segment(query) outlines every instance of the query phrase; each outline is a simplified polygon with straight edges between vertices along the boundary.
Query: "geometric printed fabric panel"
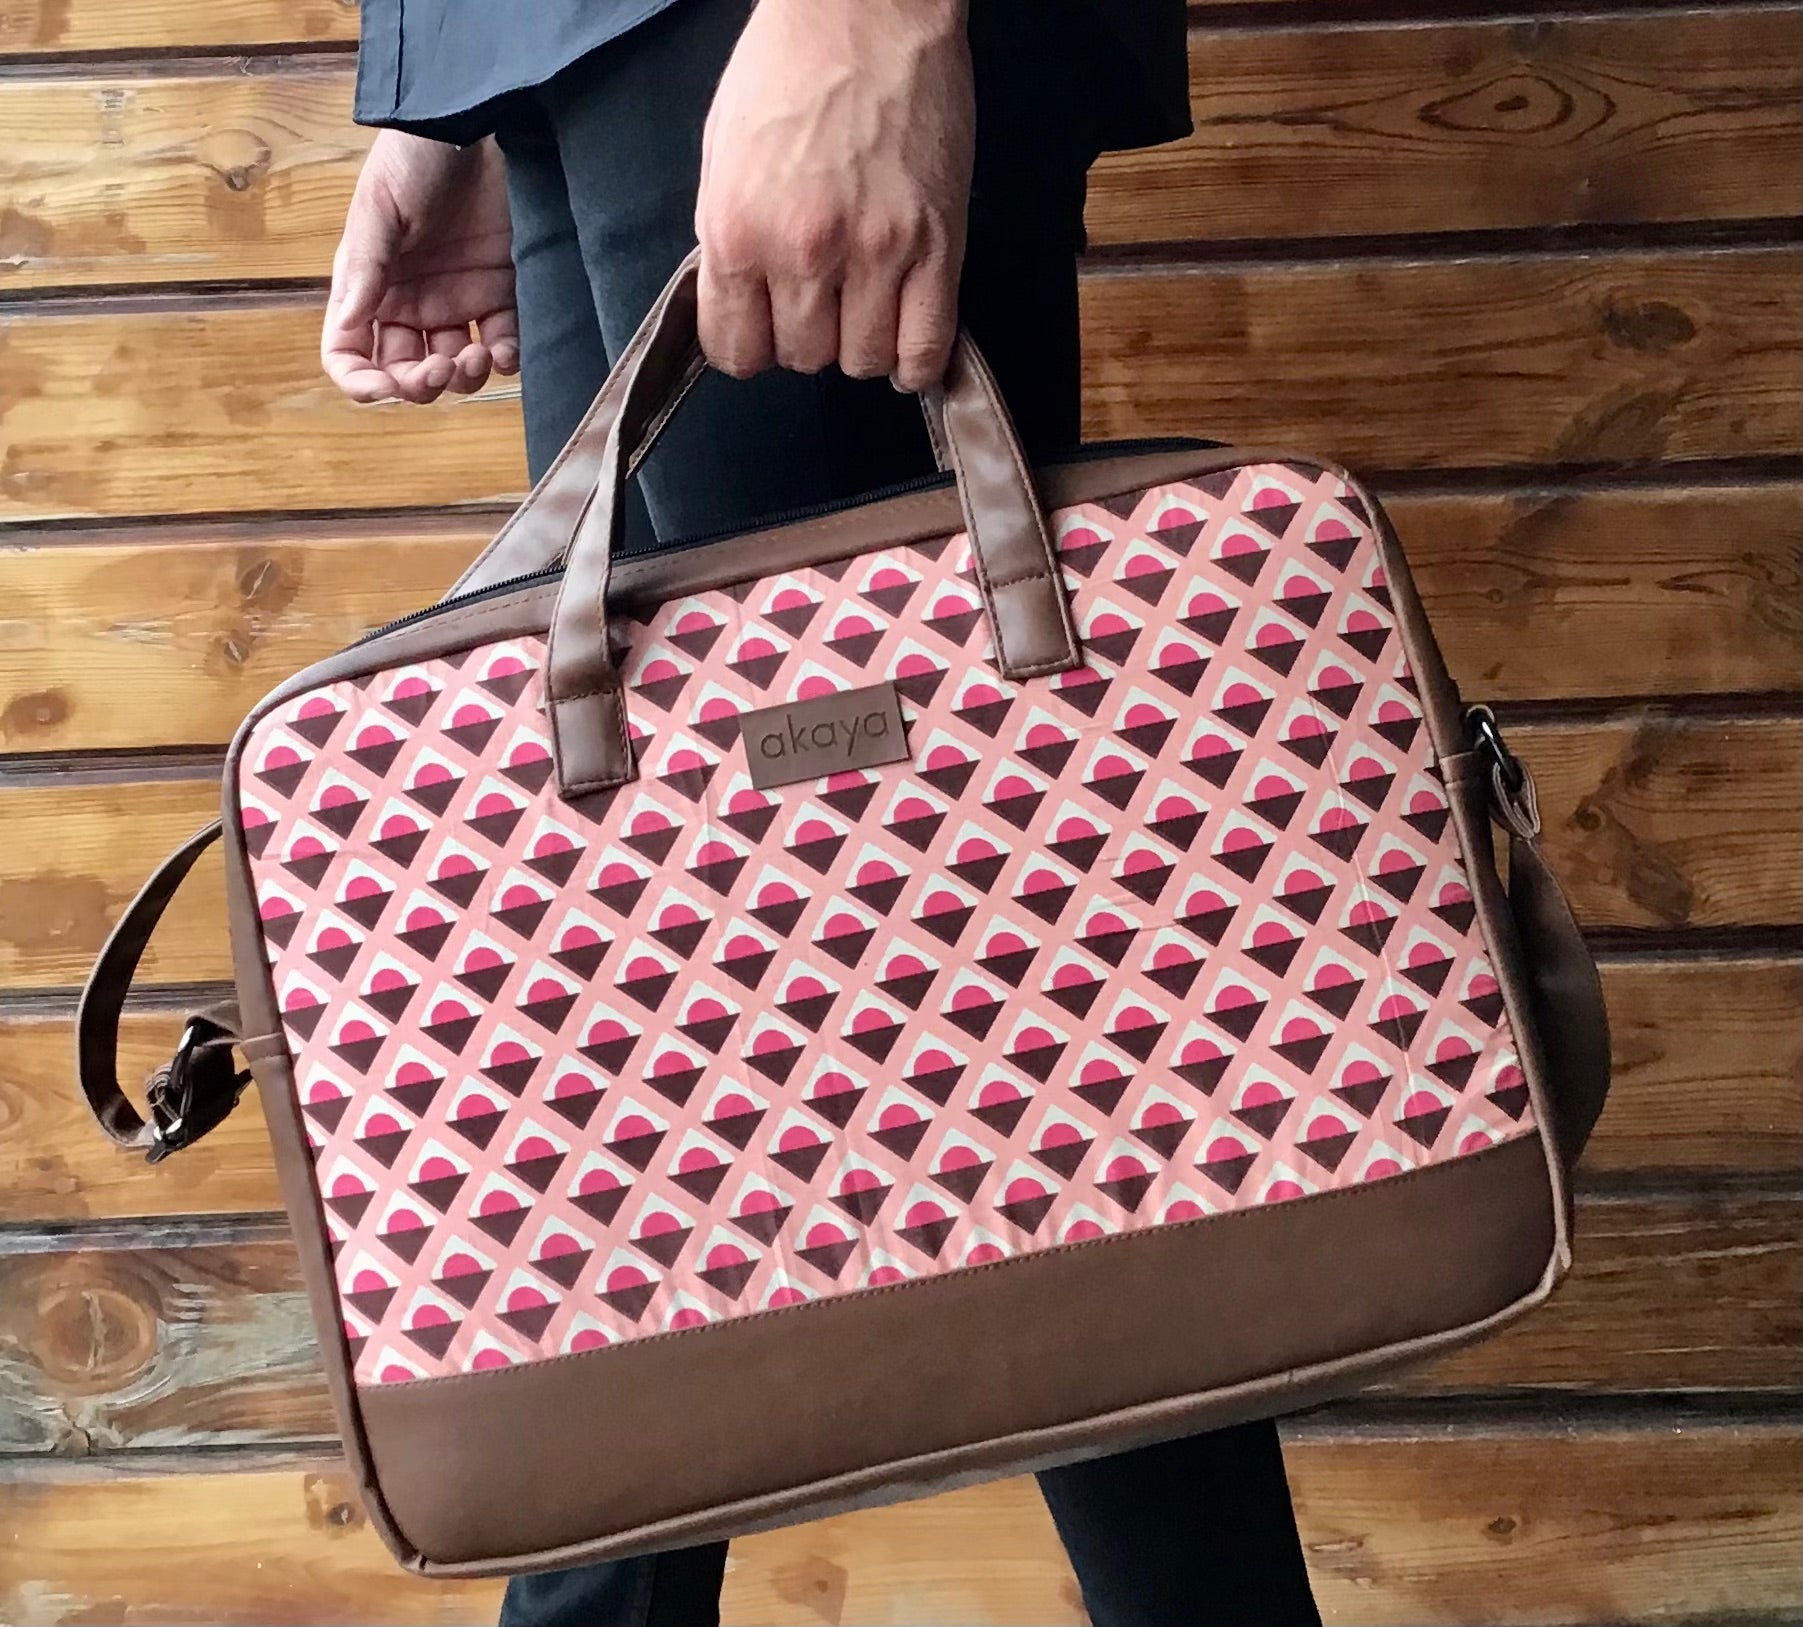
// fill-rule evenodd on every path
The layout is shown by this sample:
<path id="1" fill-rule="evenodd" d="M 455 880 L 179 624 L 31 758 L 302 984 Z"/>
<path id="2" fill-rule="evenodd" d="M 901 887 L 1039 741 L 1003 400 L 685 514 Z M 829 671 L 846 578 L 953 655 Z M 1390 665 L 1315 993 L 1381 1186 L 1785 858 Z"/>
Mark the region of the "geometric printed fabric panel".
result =
<path id="1" fill-rule="evenodd" d="M 241 801 L 268 953 L 334 1251 L 337 1287 L 359 1384 L 397 1382 L 513 1364 L 1395 1175 L 1529 1132 L 1532 1114 L 1365 512 L 1336 476 L 1264 464 L 1058 513 L 1055 524 L 1087 668 L 1016 685 L 996 676 L 965 539 L 957 536 L 694 594 L 619 626 L 639 777 L 578 811 L 557 798 L 541 713 L 543 640 L 517 639 L 311 691 L 261 721 L 243 754 Z M 762 791 L 751 787 L 737 730 L 739 712 L 889 679 L 900 692 L 911 760 Z"/>

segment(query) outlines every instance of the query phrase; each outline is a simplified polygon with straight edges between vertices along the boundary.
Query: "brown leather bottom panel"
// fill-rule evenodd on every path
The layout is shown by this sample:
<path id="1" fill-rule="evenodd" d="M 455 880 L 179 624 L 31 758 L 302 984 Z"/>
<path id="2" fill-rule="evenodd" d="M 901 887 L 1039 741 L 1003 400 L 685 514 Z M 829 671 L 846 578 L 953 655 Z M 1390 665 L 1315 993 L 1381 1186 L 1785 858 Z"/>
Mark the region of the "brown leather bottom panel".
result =
<path id="1" fill-rule="evenodd" d="M 1000 1472 L 1033 1455 L 1032 1443 L 1001 1455 L 983 1443 L 1095 1420 L 1088 1431 L 1041 1442 L 1066 1454 L 1147 1437 L 1145 1420 L 1106 1420 L 1122 1410 L 1270 1379 L 1267 1406 L 1234 1397 L 1235 1416 L 1285 1410 L 1292 1380 L 1313 1400 L 1321 1388 L 1298 1370 L 1468 1327 L 1522 1300 L 1544 1280 L 1555 1237 L 1551 1187 L 1540 1139 L 1530 1135 L 1468 1158 L 1364 1187 L 1086 1243 L 946 1276 L 846 1296 L 508 1370 L 366 1389 L 357 1395 L 377 1482 L 405 1540 L 434 1568 L 523 1558 L 675 1520 L 664 1540 L 732 1523 L 684 1518 L 772 1496 L 795 1519 L 814 1511 L 805 1488 L 891 1463 L 921 1491 L 971 1468 Z M 754 1504 L 742 1510 L 746 1528 L 771 1512 Z M 820 1485 L 822 1505 L 849 1488 Z"/>

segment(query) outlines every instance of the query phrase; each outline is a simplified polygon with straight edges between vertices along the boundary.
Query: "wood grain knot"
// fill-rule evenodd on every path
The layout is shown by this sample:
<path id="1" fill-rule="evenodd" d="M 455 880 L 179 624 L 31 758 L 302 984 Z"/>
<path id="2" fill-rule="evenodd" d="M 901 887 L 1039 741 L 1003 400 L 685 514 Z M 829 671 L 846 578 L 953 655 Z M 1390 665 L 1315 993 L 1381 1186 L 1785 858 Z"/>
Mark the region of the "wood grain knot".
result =
<path id="1" fill-rule="evenodd" d="M 67 721 L 70 709 L 67 695 L 57 688 L 17 695 L 0 714 L 0 742 L 27 738 L 36 733 L 53 730 Z"/>
<path id="2" fill-rule="evenodd" d="M 1560 84 L 1543 74 L 1516 69 L 1422 105 L 1419 115 L 1424 124 L 1459 135 L 1504 135 L 1515 137 L 1570 133 L 1574 123 L 1592 127 L 1609 116 L 1605 99 Z"/>
<path id="3" fill-rule="evenodd" d="M 1665 301 L 1617 302 L 1612 299 L 1605 304 L 1601 318 L 1603 332 L 1616 345 L 1639 353 L 1661 354 L 1695 340 L 1698 331 L 1695 322 L 1685 311 Z"/>
<path id="4" fill-rule="evenodd" d="M 158 1318 L 155 1308 L 116 1286 L 105 1282 L 67 1283 L 49 1279 L 48 1272 L 38 1286 L 31 1342 L 38 1364 L 59 1389 L 69 1395 L 97 1395 L 114 1391 L 155 1362 L 158 1352 Z"/>
<path id="5" fill-rule="evenodd" d="M 303 1476 L 302 1490 L 307 1522 L 310 1528 L 315 1530 L 355 1532 L 366 1524 L 366 1515 L 343 1475 L 314 1472 Z"/>

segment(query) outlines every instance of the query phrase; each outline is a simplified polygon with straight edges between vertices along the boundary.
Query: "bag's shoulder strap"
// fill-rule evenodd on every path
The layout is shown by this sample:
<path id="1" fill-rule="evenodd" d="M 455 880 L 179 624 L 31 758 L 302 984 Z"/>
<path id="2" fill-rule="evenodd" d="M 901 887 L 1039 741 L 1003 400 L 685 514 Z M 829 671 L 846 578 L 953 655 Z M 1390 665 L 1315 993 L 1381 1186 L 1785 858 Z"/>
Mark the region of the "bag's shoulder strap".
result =
<path id="1" fill-rule="evenodd" d="M 1526 769 L 1503 742 L 1492 711 L 1478 705 L 1467 712 L 1468 723 L 1489 766 L 1490 800 L 1496 816 L 1509 831 L 1508 902 L 1521 949 L 1521 971 L 1534 1028 L 1546 1067 L 1554 1140 L 1568 1170 L 1576 1164 L 1602 1111 L 1611 1082 L 1612 1048 L 1606 1005 L 1597 968 L 1564 892 L 1539 845 L 1542 826 L 1534 783 Z"/>
<path id="2" fill-rule="evenodd" d="M 88 1105 L 104 1131 L 120 1146 L 144 1150 L 153 1162 L 189 1144 L 215 1126 L 232 1110 L 250 1077 L 234 1065 L 233 1046 L 242 1036 L 238 1012 L 230 1003 L 191 1015 L 172 1061 L 152 1074 L 147 1084 L 150 1112 L 148 1122 L 123 1092 L 116 1075 L 120 1016 L 143 951 L 170 901 L 201 855 L 221 836 L 217 821 L 198 832 L 168 858 L 126 908 L 90 973 L 77 1013 L 77 1070 Z M 1498 815 L 1510 831 L 1508 900 L 1520 945 L 1528 996 L 1552 1088 L 1553 1136 L 1568 1169 L 1576 1163 L 1601 1112 L 1609 1088 L 1611 1048 L 1601 982 L 1569 903 L 1540 848 L 1540 820 L 1531 780 L 1500 744 L 1491 787 Z"/>
<path id="3" fill-rule="evenodd" d="M 118 1043 L 121 1014 L 144 949 L 170 901 L 199 858 L 221 835 L 217 820 L 195 834 L 165 861 L 123 912 L 90 971 L 76 1015 L 76 1068 L 87 1105 L 105 1133 L 121 1147 L 144 1150 L 152 1163 L 185 1146 L 218 1124 L 233 1108 L 251 1076 L 236 1068 L 232 1050 L 242 1030 L 235 1004 L 228 1002 L 190 1016 L 172 1060 L 147 1079 L 148 1118 L 129 1099 L 118 1081 Z"/>

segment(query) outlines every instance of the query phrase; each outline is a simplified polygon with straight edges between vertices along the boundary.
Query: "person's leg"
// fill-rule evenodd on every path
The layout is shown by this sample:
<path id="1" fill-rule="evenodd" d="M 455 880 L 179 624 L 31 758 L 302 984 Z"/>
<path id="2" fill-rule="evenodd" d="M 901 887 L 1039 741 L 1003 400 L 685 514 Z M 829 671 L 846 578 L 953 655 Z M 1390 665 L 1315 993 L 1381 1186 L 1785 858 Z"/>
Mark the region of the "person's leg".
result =
<path id="1" fill-rule="evenodd" d="M 513 1577 L 508 1583 L 498 1627 L 718 1627 L 720 1594 L 728 1546 L 722 1542 L 632 1559 Z"/>
<path id="2" fill-rule="evenodd" d="M 496 132 L 506 169 L 521 336 L 521 386 L 530 477 L 536 482 L 567 440 L 608 371 L 608 355 L 590 294 L 562 167 L 551 126 L 530 96 L 510 98 Z"/>
<path id="3" fill-rule="evenodd" d="M 1320 1623 L 1294 1515 L 1275 1422 L 1258 1421 L 1044 1472 L 1038 1476 L 1040 1488 L 1077 1575 L 1093 1627 L 1315 1627 Z"/>

